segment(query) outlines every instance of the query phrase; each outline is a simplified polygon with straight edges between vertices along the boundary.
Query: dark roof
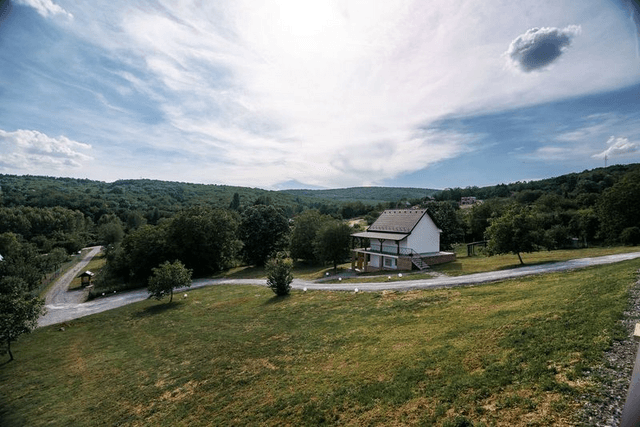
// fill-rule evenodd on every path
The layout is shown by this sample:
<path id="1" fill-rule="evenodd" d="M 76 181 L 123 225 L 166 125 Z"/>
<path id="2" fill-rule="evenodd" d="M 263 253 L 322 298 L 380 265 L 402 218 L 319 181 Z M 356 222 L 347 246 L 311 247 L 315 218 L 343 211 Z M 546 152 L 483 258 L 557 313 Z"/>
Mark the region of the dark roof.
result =
<path id="1" fill-rule="evenodd" d="M 424 209 L 394 209 L 383 211 L 377 220 L 369 227 L 367 231 L 403 233 L 410 233 L 427 211 Z"/>

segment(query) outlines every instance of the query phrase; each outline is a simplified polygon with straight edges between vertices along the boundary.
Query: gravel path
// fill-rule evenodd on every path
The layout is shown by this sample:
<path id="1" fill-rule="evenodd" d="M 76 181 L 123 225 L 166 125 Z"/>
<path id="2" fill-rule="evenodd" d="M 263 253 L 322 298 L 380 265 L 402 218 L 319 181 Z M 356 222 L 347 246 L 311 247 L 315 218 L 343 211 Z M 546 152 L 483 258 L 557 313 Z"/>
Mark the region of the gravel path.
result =
<path id="1" fill-rule="evenodd" d="M 358 283 L 354 282 L 333 284 L 313 282 L 295 279 L 292 284 L 292 288 L 297 289 L 340 291 L 353 291 L 357 288 L 360 291 L 405 290 L 423 289 L 472 285 L 531 275 L 571 270 L 586 267 L 613 263 L 631 259 L 640 258 L 640 252 L 579 259 L 563 262 L 524 267 L 514 269 L 452 277 L 443 276 L 427 279 L 390 282 L 366 283 Z M 39 326 L 44 326 L 59 323 L 108 310 L 146 299 L 149 295 L 145 289 L 123 293 L 82 303 L 69 302 L 62 300 L 47 305 L 47 314 L 39 319 Z M 224 284 L 266 285 L 266 279 L 200 279 L 193 282 L 191 289 L 200 287 Z"/>
<path id="2" fill-rule="evenodd" d="M 43 326 L 55 323 L 59 323 L 54 316 L 50 315 L 50 311 L 54 313 L 60 308 L 81 306 L 86 301 L 87 293 L 85 290 L 78 290 L 68 291 L 69 286 L 73 280 L 101 250 L 101 246 L 88 247 L 88 252 L 84 254 L 83 258 L 56 280 L 45 296 L 45 306 L 48 312 L 38 320 L 38 325 Z"/>
<path id="3" fill-rule="evenodd" d="M 618 426 L 621 418 L 628 391 L 637 353 L 639 349 L 638 342 L 634 340 L 633 336 L 636 323 L 640 322 L 640 279 L 630 291 L 630 303 L 622 321 L 623 326 L 627 332 L 627 339 L 620 341 L 615 341 L 610 349 L 605 353 L 604 362 L 587 374 L 586 379 L 598 385 L 597 390 L 579 397 L 579 401 L 582 405 L 582 409 L 578 414 L 578 418 L 582 425 L 599 427 Z"/>
<path id="4" fill-rule="evenodd" d="M 45 298 L 45 305 L 60 304 L 78 304 L 83 302 L 87 299 L 82 290 L 74 291 L 68 291 L 69 285 L 88 264 L 101 250 L 101 246 L 89 247 L 89 250 L 80 261 L 55 281 L 52 287 L 48 292 Z"/>

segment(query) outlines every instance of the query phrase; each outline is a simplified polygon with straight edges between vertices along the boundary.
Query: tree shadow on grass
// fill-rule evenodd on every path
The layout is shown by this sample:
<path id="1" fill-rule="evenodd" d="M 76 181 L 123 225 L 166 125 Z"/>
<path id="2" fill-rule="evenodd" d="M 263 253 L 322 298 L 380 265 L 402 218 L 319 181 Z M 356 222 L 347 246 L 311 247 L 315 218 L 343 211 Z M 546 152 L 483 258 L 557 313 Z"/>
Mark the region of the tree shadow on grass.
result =
<path id="1" fill-rule="evenodd" d="M 133 314 L 132 317 L 137 318 L 144 318 L 156 315 L 172 310 L 182 307 L 182 303 L 178 301 L 174 301 L 170 303 L 161 303 L 149 306 L 140 311 Z"/>
<path id="2" fill-rule="evenodd" d="M 265 300 L 264 305 L 269 305 L 276 304 L 284 302 L 290 298 L 291 296 L 289 293 L 288 295 L 280 296 L 275 295 L 266 301 Z"/>

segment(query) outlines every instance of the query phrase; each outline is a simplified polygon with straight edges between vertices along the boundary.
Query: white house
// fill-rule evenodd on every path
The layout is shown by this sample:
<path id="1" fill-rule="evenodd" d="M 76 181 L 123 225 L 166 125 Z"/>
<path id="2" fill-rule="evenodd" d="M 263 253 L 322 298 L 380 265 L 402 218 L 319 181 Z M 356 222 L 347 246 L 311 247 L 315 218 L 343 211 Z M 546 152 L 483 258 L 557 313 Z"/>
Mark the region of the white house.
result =
<path id="1" fill-rule="evenodd" d="M 364 232 L 355 233 L 351 236 L 361 240 L 368 239 L 370 243 L 370 247 L 353 249 L 352 268 L 356 268 L 362 271 L 374 271 L 383 269 L 398 270 L 410 270 L 414 266 L 422 270 L 430 265 L 455 260 L 455 254 L 447 252 L 440 252 L 440 231 L 424 209 L 393 209 L 384 211 L 376 221 Z"/>

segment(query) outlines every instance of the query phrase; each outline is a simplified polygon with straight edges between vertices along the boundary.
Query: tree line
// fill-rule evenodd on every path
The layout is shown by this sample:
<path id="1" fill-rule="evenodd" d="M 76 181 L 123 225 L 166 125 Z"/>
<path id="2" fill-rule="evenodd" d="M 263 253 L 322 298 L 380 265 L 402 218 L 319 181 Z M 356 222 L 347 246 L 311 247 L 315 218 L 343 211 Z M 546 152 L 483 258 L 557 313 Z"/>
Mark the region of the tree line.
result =
<path id="1" fill-rule="evenodd" d="M 441 242 L 445 248 L 455 243 L 489 240 L 488 253 L 510 253 L 517 254 L 542 249 L 550 250 L 576 246 L 624 244 L 629 245 L 640 245 L 640 165 L 617 166 L 528 183 L 518 183 L 507 186 L 494 186 L 483 189 L 447 190 L 439 194 L 433 199 L 415 200 L 411 202 L 426 207 L 437 226 L 443 230 Z M 457 202 L 450 199 L 463 196 L 494 195 L 462 210 Z"/>

